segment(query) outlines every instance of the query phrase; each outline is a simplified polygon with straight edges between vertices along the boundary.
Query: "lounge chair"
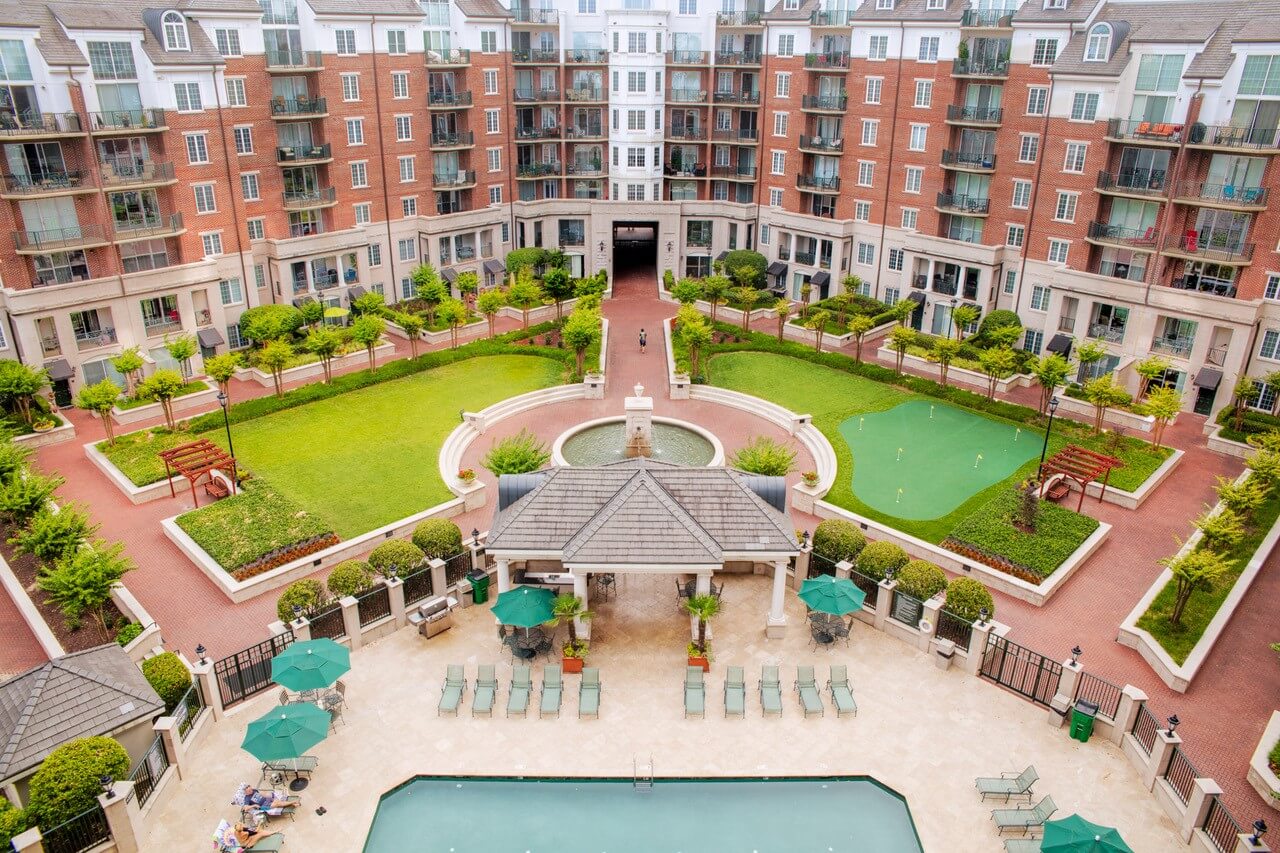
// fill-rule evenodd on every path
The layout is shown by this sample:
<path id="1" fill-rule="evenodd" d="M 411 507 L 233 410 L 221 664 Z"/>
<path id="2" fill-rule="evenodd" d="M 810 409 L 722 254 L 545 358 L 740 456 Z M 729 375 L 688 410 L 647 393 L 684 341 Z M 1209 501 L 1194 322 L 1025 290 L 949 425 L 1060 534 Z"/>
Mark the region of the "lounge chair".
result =
<path id="1" fill-rule="evenodd" d="M 582 678 L 580 683 L 579 700 L 579 718 L 588 716 L 598 718 L 601 687 L 599 673 L 599 669 L 595 667 L 584 667 L 582 671 Z"/>
<path id="2" fill-rule="evenodd" d="M 1027 839 L 1006 839 L 1004 843 L 1004 848 L 1007 853 L 1040 853 L 1041 849 L 1041 839 L 1037 838 L 1029 838 Z"/>
<path id="3" fill-rule="evenodd" d="M 475 691 L 473 697 L 472 711 L 473 717 L 479 715 L 492 716 L 493 707 L 496 699 L 497 684 L 495 665 L 479 665 Z"/>
<path id="4" fill-rule="evenodd" d="M 745 679 L 743 667 L 738 666 L 728 667 L 724 688 L 724 712 L 726 717 L 733 716 L 745 718 Z"/>
<path id="5" fill-rule="evenodd" d="M 857 706 L 851 691 L 848 679 L 846 665 L 831 665 L 828 685 L 838 716 L 843 716 L 848 713 L 857 714 Z"/>
<path id="6" fill-rule="evenodd" d="M 763 713 L 767 715 L 775 714 L 781 716 L 783 711 L 781 695 L 781 687 L 779 670 L 778 666 L 763 665 L 762 670 L 762 676 L 759 683 L 760 697 Z"/>
<path id="7" fill-rule="evenodd" d="M 1032 808 L 998 809 L 993 811 L 992 816 L 1001 835 L 1007 830 L 1021 830 L 1024 835 L 1032 828 L 1041 827 L 1058 810 L 1050 796 L 1046 796 Z"/>
<path id="8" fill-rule="evenodd" d="M 282 781 L 292 775 L 293 778 L 309 777 L 318 765 L 318 759 L 313 756 L 304 756 L 298 758 L 264 762 L 262 766 L 259 788 L 262 782 L 271 781 L 273 785 L 277 781 Z"/>
<path id="9" fill-rule="evenodd" d="M 1038 774 L 1033 765 L 1028 765 L 1026 769 L 1019 774 L 1008 772 L 1003 774 L 999 777 L 979 777 L 974 781 L 984 800 L 987 796 L 1002 797 L 1006 801 L 1015 796 L 1025 796 L 1030 803 L 1032 795 L 1032 786 L 1038 779 Z"/>
<path id="10" fill-rule="evenodd" d="M 797 678 L 795 684 L 795 689 L 798 693 L 799 700 L 806 717 L 813 715 L 824 716 L 825 708 L 822 703 L 817 688 L 813 666 L 798 666 L 797 671 Z"/>
<path id="11" fill-rule="evenodd" d="M 506 710 L 508 718 L 514 713 L 527 716 L 530 695 L 532 690 L 531 672 L 529 666 L 521 664 L 514 667 Z"/>
<path id="12" fill-rule="evenodd" d="M 704 673 L 702 667 L 688 666 L 686 670 L 686 677 L 684 687 L 684 714 L 687 719 L 691 714 L 705 717 L 705 696 Z"/>
<path id="13" fill-rule="evenodd" d="M 248 783 L 240 783 L 233 798 L 232 804 L 240 807 L 243 819 L 248 825 L 260 817 L 263 822 L 269 822 L 272 818 L 287 817 L 292 821 L 302 800 L 299 796 L 289 794 L 285 791 L 266 791 L 273 801 L 282 801 L 286 804 L 280 807 L 266 808 L 246 802 L 246 790 L 249 786 Z"/>
<path id="14" fill-rule="evenodd" d="M 442 694 L 438 706 L 438 716 L 446 711 L 456 715 L 466 687 L 465 673 L 463 665 L 451 664 L 447 667 L 446 677 L 442 686 Z"/>
<path id="15" fill-rule="evenodd" d="M 562 696 L 562 673 L 561 666 L 557 664 L 552 664 L 544 666 L 540 709 L 540 716 L 544 717 L 552 713 L 558 718 L 560 711 Z"/>
<path id="16" fill-rule="evenodd" d="M 244 849 L 236 841 L 231 823 L 223 819 L 213 834 L 215 850 L 221 853 L 237 853 Z M 250 848 L 255 851 L 281 851 L 284 841 L 284 834 L 277 832 L 261 839 Z"/>

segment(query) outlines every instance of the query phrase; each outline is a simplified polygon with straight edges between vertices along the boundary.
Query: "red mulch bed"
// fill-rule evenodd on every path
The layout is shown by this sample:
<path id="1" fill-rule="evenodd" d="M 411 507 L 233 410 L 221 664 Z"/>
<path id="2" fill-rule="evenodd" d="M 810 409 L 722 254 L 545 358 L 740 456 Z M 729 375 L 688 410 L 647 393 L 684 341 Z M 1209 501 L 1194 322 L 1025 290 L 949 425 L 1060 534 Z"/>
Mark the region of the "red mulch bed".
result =
<path id="1" fill-rule="evenodd" d="M 35 585 L 39 561 L 30 554 L 17 554 L 7 541 L 13 532 L 9 525 L 4 525 L 0 530 L 4 540 L 0 545 L 0 551 L 35 605 L 40 614 L 62 646 L 68 652 L 80 651 L 115 641 L 115 631 L 104 632 L 96 616 L 85 614 L 78 630 L 72 631 L 67 628 L 65 618 L 60 609 L 45 602 L 46 595 Z M 113 603 L 108 602 L 105 613 L 108 624 L 114 625 L 121 615 Z"/>

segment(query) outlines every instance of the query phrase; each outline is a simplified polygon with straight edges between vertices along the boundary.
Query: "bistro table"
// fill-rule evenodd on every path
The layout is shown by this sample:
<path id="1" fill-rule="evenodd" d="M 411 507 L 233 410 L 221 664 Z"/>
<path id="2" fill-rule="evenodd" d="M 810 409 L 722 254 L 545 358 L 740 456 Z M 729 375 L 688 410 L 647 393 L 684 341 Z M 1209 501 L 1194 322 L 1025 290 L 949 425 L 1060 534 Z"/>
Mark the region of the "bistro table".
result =
<path id="1" fill-rule="evenodd" d="M 546 633 L 540 627 L 526 630 L 516 630 L 503 641 L 510 647 L 514 657 L 524 660 L 529 660 L 537 656 L 541 652 L 549 650 L 551 645 Z"/>

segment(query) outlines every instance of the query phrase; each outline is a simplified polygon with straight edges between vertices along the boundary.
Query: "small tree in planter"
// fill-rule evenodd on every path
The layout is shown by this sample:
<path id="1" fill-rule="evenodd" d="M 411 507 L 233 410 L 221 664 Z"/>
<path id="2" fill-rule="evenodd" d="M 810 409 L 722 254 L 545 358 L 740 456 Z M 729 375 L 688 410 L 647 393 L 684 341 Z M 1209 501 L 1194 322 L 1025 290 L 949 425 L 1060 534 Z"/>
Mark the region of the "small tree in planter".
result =
<path id="1" fill-rule="evenodd" d="M 461 532 L 457 525 L 446 519 L 426 519 L 417 525 L 412 533 L 412 543 L 421 550 L 427 558 L 447 559 L 461 553 L 463 549 Z"/>
<path id="2" fill-rule="evenodd" d="M 1263 483 L 1252 476 L 1238 484 L 1233 480 L 1219 475 L 1215 489 L 1218 498 L 1226 508 L 1245 518 L 1252 518 L 1269 496 L 1269 490 Z"/>
<path id="3" fill-rule="evenodd" d="M 906 326 L 908 322 L 917 309 L 917 303 L 912 300 L 904 299 L 895 304 L 889 309 L 894 319 L 902 326 Z"/>
<path id="4" fill-rule="evenodd" d="M 704 299 L 710 304 L 710 320 L 713 325 L 716 321 L 717 307 L 725 302 L 726 295 L 732 283 L 728 278 L 722 275 L 712 275 L 703 280 L 702 286 Z"/>
<path id="5" fill-rule="evenodd" d="M 295 617 L 293 608 L 297 605 L 303 613 L 314 611 L 325 599 L 325 590 L 320 581 L 311 578 L 307 578 L 291 583 L 277 599 L 277 615 L 280 620 L 288 625 Z"/>
<path id="6" fill-rule="evenodd" d="M 451 348 L 457 348 L 459 328 L 466 322 L 468 315 L 466 307 L 460 300 L 448 299 L 441 303 L 438 309 L 439 319 L 449 328 L 451 337 Z"/>
<path id="7" fill-rule="evenodd" d="M 681 304 L 691 304 L 695 302 L 703 296 L 703 290 L 702 286 L 698 280 L 690 278 L 680 279 L 670 290 L 673 297 Z"/>
<path id="8" fill-rule="evenodd" d="M 338 598 L 355 595 L 369 588 L 373 582 L 373 570 L 369 563 L 353 559 L 342 561 L 333 568 L 326 581 L 326 586 L 330 594 Z"/>
<path id="9" fill-rule="evenodd" d="M 1204 547 L 1219 552 L 1230 549 L 1243 538 L 1246 532 L 1241 515 L 1226 507 L 1216 513 L 1208 509 L 1194 520 L 1193 524 L 1201 533 Z"/>
<path id="10" fill-rule="evenodd" d="M 853 296 L 856 288 L 862 283 L 859 277 L 851 275 L 844 279 L 844 290 L 832 297 L 830 302 L 834 305 L 837 325 L 844 327 L 846 319 L 853 302 Z"/>
<path id="11" fill-rule="evenodd" d="M 801 285 L 800 292 L 800 299 L 801 305 L 800 316 L 802 320 L 807 318 L 810 307 L 810 300 L 813 290 L 813 285 L 806 281 Z"/>
<path id="12" fill-rule="evenodd" d="M 158 370 L 138 385 L 136 390 L 138 398 L 154 400 L 160 403 L 167 427 L 171 430 L 175 428 L 175 422 L 172 404 L 173 399 L 181 393 L 186 384 L 181 374 L 175 370 L 164 369 Z"/>
<path id="13" fill-rule="evenodd" d="M 83 614 L 87 612 L 94 616 L 105 632 L 107 630 L 104 609 L 111 598 L 112 587 L 134 568 L 133 562 L 123 555 L 123 544 L 97 541 L 85 544 L 70 555 L 55 562 L 52 567 L 45 567 L 37 577 L 38 587 L 49 596 L 49 601 L 59 607 L 70 626 L 78 626 Z"/>
<path id="14" fill-rule="evenodd" d="M 364 315 L 353 322 L 351 329 L 351 335 L 353 340 L 363 345 L 367 353 L 369 364 L 369 370 L 373 371 L 375 367 L 375 355 L 374 351 L 385 331 L 385 322 L 381 317 L 370 315 Z"/>
<path id="15" fill-rule="evenodd" d="M 796 451 L 767 436 L 755 436 L 745 445 L 737 450 L 730 459 L 729 466 L 746 472 L 766 476 L 785 476 L 793 470 Z"/>
<path id="16" fill-rule="evenodd" d="M 0 485 L 0 515 L 15 525 L 25 524 L 29 519 L 44 508 L 55 492 L 65 481 L 60 477 L 48 477 L 29 471 L 25 476 L 14 474 Z"/>
<path id="17" fill-rule="evenodd" d="M 144 361 L 137 347 L 131 347 L 124 350 L 118 355 L 109 359 L 113 368 L 125 378 L 126 384 L 125 392 L 131 394 L 138 375 L 144 365 Z"/>
<path id="18" fill-rule="evenodd" d="M 121 392 L 119 387 L 109 379 L 104 379 L 100 382 L 82 387 L 77 394 L 74 404 L 79 408 L 95 413 L 102 421 L 108 444 L 114 446 L 114 425 L 111 418 L 111 412 Z"/>
<path id="19" fill-rule="evenodd" d="M 554 302 L 556 310 L 556 320 L 558 324 L 562 318 L 563 301 L 573 297 L 575 290 L 574 284 L 569 274 L 565 269 L 558 267 L 553 267 L 546 272 L 543 278 L 542 287 L 545 292 Z"/>
<path id="20" fill-rule="evenodd" d="M 828 310 L 819 308 L 812 311 L 804 323 L 806 329 L 813 331 L 815 338 L 815 350 L 820 353 L 822 350 L 822 345 L 827 324 L 831 318 L 831 314 Z"/>
<path id="21" fill-rule="evenodd" d="M 1043 416 L 1056 388 L 1063 383 L 1070 369 L 1069 361 L 1059 353 L 1047 353 L 1031 363 L 1029 370 L 1040 391 L 1038 411 Z"/>
<path id="22" fill-rule="evenodd" d="M 980 319 L 981 311 L 977 306 L 967 304 L 958 306 L 953 310 L 951 318 L 953 324 L 956 330 L 956 336 L 957 340 L 962 341 L 964 336 L 965 330 Z"/>
<path id="23" fill-rule="evenodd" d="M 449 289 L 434 268 L 426 264 L 421 264 L 411 272 L 410 277 L 414 287 L 414 296 L 425 304 L 428 323 L 433 325 L 435 321 L 435 307 L 449 297 Z"/>
<path id="24" fill-rule="evenodd" d="M 731 294 L 733 299 L 741 305 L 741 328 L 744 334 L 749 332 L 750 314 L 756 305 L 761 295 L 760 291 L 750 286 L 740 286 L 732 289 Z"/>
<path id="25" fill-rule="evenodd" d="M 1152 381 L 1163 376 L 1170 367 L 1170 361 L 1158 355 L 1151 355 L 1134 364 L 1134 370 L 1140 378 L 1140 383 L 1138 393 L 1135 399 L 1140 401 L 1144 399 Z"/>
<path id="26" fill-rule="evenodd" d="M 292 345 L 283 339 L 269 341 L 258 351 L 258 364 L 269 372 L 272 378 L 276 396 L 283 396 L 283 371 L 290 365 L 294 358 L 294 353 Z"/>
<path id="27" fill-rule="evenodd" d="M 1273 402 L 1271 410 L 1271 414 L 1276 414 L 1277 406 L 1280 406 L 1280 375 L 1280 371 L 1273 371 L 1266 374 L 1263 379 L 1264 385 L 1273 392 Z"/>
<path id="28" fill-rule="evenodd" d="M 988 380 L 987 399 L 993 399 L 998 381 L 1011 375 L 1016 364 L 1016 355 L 1010 347 L 998 347 L 981 351 L 979 358 L 979 364 L 982 371 Z"/>
<path id="29" fill-rule="evenodd" d="M 681 323 L 679 331 L 680 338 L 689 351 L 691 379 L 696 382 L 699 377 L 700 357 L 703 350 L 712 343 L 712 331 L 710 326 L 699 317 L 692 321 Z"/>
<path id="30" fill-rule="evenodd" d="M 310 328 L 315 328 L 323 321 L 325 308 L 318 296 L 303 303 L 299 307 L 304 325 Z"/>
<path id="31" fill-rule="evenodd" d="M 577 308 L 570 315 L 561 330 L 562 341 L 575 352 L 576 375 L 583 376 L 585 355 L 587 351 L 601 337 L 601 317 L 596 311 Z"/>
<path id="32" fill-rule="evenodd" d="M 80 545 L 99 530 L 99 525 L 91 523 L 89 517 L 76 506 L 64 505 L 55 513 L 47 506 L 36 513 L 28 522 L 27 526 L 19 530 L 8 540 L 19 553 L 29 553 L 43 564 L 50 564 L 73 554 Z"/>
<path id="33" fill-rule="evenodd" d="M 684 600 L 683 605 L 686 611 L 698 619 L 697 640 L 689 644 L 688 653 L 688 666 L 702 666 L 704 671 L 709 671 L 709 647 L 706 636 L 707 623 L 720 612 L 720 599 L 713 595 L 695 595 Z"/>
<path id="34" fill-rule="evenodd" d="M 1259 450 L 1246 459 L 1246 466 L 1253 472 L 1249 481 L 1255 481 L 1270 494 L 1280 482 L 1280 453 L 1272 450 Z"/>
<path id="35" fill-rule="evenodd" d="M 1095 435 L 1100 433 L 1106 412 L 1111 408 L 1122 404 L 1130 400 L 1126 391 L 1115 383 L 1113 374 L 1108 373 L 1088 381 L 1084 387 L 1086 399 L 1093 405 L 1095 410 L 1094 429 Z"/>
<path id="36" fill-rule="evenodd" d="M 552 603 L 553 618 L 548 624 L 554 628 L 566 623 L 570 640 L 563 646 L 563 670 L 567 673 L 578 673 L 582 671 L 585 656 L 588 650 L 588 644 L 578 638 L 576 620 L 588 621 L 594 615 L 585 608 L 582 598 L 567 593 L 556 596 Z"/>
<path id="37" fill-rule="evenodd" d="M 1097 341 L 1089 340 L 1080 345 L 1077 349 L 1077 359 L 1081 367 L 1081 376 L 1086 380 L 1094 377 L 1095 367 L 1107 354 L 1106 346 Z"/>
<path id="38" fill-rule="evenodd" d="M 1197 590 L 1210 588 L 1230 567 L 1230 561 L 1209 549 L 1196 549 L 1180 556 L 1163 557 L 1159 562 L 1171 571 L 1175 585 L 1174 603 L 1167 620 L 1172 627 L 1180 626 L 1183 613 L 1192 594 Z"/>
<path id="39" fill-rule="evenodd" d="M 502 307 L 507 304 L 507 296 L 506 291 L 499 288 L 494 288 L 481 293 L 477 300 L 477 308 L 485 317 L 488 322 L 490 337 L 494 337 L 496 333 L 495 327 L 497 315 Z"/>
<path id="40" fill-rule="evenodd" d="M 342 340 L 338 333 L 331 329 L 320 327 L 310 331 L 305 341 L 304 346 L 308 351 L 317 356 L 322 366 L 324 380 L 326 384 L 332 382 L 332 362 L 342 345 Z"/>
<path id="41" fill-rule="evenodd" d="M 777 338 L 779 342 L 783 342 L 786 323 L 792 312 L 792 307 L 790 301 L 779 297 L 775 302 L 771 309 L 777 322 Z"/>
<path id="42" fill-rule="evenodd" d="M 522 269 L 507 292 L 506 297 L 508 303 L 522 312 L 522 328 L 529 329 L 529 314 L 530 310 L 542 304 L 545 297 L 542 288 L 533 280 L 532 275 L 527 269 Z"/>
<path id="43" fill-rule="evenodd" d="M 1012 520 L 1015 527 L 1025 533 L 1032 534 L 1036 532 L 1041 506 L 1041 499 L 1039 494 L 1040 486 L 1034 478 L 1029 478 L 1020 485 L 1017 490 L 1018 499 L 1016 507 L 1016 517 Z"/>
<path id="44" fill-rule="evenodd" d="M 385 299 L 381 293 L 371 291 L 360 295 L 352 303 L 353 313 L 357 316 L 368 313 L 381 313 L 385 305 Z"/>
<path id="45" fill-rule="evenodd" d="M 930 359 L 938 364 L 940 377 L 940 384 L 946 388 L 949 369 L 952 361 L 960 352 L 962 344 L 959 340 L 947 338 L 935 340 L 932 350 L 928 353 Z"/>
<path id="46" fill-rule="evenodd" d="M 455 286 L 460 297 L 464 303 L 469 304 L 473 303 L 475 294 L 477 293 L 479 286 L 479 279 L 477 274 L 473 271 L 468 270 L 459 274 L 455 282 Z"/>
<path id="47" fill-rule="evenodd" d="M 891 330 L 888 337 L 887 346 L 896 353 L 896 359 L 895 372 L 900 375 L 902 374 L 903 361 L 909 347 L 915 344 L 916 338 L 916 332 L 911 328 L 904 326 L 898 326 Z"/>
<path id="48" fill-rule="evenodd" d="M 1242 376 L 1238 381 L 1233 391 L 1234 408 L 1232 418 L 1234 430 L 1238 432 L 1242 429 L 1244 414 L 1247 406 L 1258 400 L 1261 395 L 1261 391 L 1252 379 L 1247 376 Z"/>
<path id="49" fill-rule="evenodd" d="M 1181 412 L 1182 396 L 1176 388 L 1165 386 L 1153 390 L 1146 395 L 1146 399 L 1142 406 L 1142 412 L 1154 418 L 1152 441 L 1153 449 L 1158 450 L 1162 445 L 1162 440 L 1165 430 L 1169 424 Z"/>
<path id="50" fill-rule="evenodd" d="M 396 316 L 395 323 L 402 328 L 408 339 L 411 351 L 411 359 L 416 359 L 420 340 L 420 335 L 425 325 L 421 317 L 411 312 L 404 312 Z"/>
<path id="51" fill-rule="evenodd" d="M 894 543 L 884 540 L 879 540 L 868 543 L 857 556 L 856 567 L 859 573 L 874 580 L 879 581 L 902 568 L 910 559 L 904 549 Z"/>
<path id="52" fill-rule="evenodd" d="M 854 338 L 856 348 L 855 351 L 855 361 L 861 363 L 862 349 L 865 337 L 874 327 L 874 321 L 870 316 L 863 314 L 853 316 L 850 321 L 848 327 Z"/>
<path id="53" fill-rule="evenodd" d="M 0 397 L 12 401 L 23 421 L 29 426 L 32 422 L 32 403 L 37 394 L 49 384 L 48 374 L 46 370 L 11 360 L 1 360 L 0 365 Z"/>
<path id="54" fill-rule="evenodd" d="M 545 445 L 531 432 L 524 428 L 514 436 L 495 441 L 480 463 L 495 475 L 527 473 L 538 470 L 550 460 L 550 454 Z"/>
<path id="55" fill-rule="evenodd" d="M 230 381 L 234 376 L 239 366 L 239 360 L 236 355 L 228 353 L 211 356 L 204 360 L 204 370 L 206 375 L 215 381 L 220 392 L 230 398 Z"/>
<path id="56" fill-rule="evenodd" d="M 182 376 L 186 379 L 191 377 L 191 360 L 196 354 L 198 350 L 196 340 L 193 336 L 188 335 L 179 337 L 171 341 L 166 336 L 165 345 L 168 355 L 179 364 Z"/>

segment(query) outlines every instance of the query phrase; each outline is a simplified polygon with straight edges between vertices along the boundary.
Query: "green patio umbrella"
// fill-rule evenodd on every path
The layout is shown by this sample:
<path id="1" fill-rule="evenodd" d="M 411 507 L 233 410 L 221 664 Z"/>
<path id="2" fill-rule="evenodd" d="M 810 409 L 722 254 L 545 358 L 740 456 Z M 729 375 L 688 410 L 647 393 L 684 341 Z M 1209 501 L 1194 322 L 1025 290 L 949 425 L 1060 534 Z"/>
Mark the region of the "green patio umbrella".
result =
<path id="1" fill-rule="evenodd" d="M 1065 818 L 1045 823 L 1040 848 L 1043 853 L 1134 853 L 1122 839 L 1116 829 L 1092 823 L 1077 815 L 1073 814 Z"/>
<path id="2" fill-rule="evenodd" d="M 340 677 L 350 670 L 350 650 L 328 638 L 293 643 L 272 660 L 272 680 L 283 687 L 296 691 L 317 690 L 330 686 Z"/>
<path id="3" fill-rule="evenodd" d="M 805 580 L 798 595 L 812 610 L 835 615 L 843 615 L 860 610 L 864 604 L 866 594 L 849 579 L 823 575 Z"/>
<path id="4" fill-rule="evenodd" d="M 249 724 L 241 747 L 263 762 L 299 758 L 309 749 L 325 739 L 329 730 L 331 719 L 329 713 L 310 703 L 296 703 L 275 707 L 265 715 Z"/>
<path id="5" fill-rule="evenodd" d="M 540 587 L 519 586 L 499 594 L 491 610 L 501 624 L 527 628 L 535 627 L 551 620 L 554 616 L 552 604 L 556 594 L 549 589 Z"/>

